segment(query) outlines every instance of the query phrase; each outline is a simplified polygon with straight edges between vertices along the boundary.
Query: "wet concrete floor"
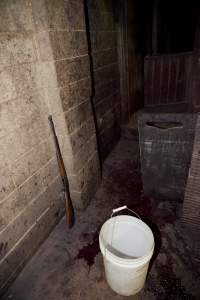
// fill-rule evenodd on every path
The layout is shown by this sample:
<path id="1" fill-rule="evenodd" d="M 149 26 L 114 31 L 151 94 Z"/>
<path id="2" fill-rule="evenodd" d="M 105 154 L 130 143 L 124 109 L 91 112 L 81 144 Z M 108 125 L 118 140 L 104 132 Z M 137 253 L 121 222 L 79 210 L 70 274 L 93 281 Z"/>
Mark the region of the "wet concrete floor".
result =
<path id="1" fill-rule="evenodd" d="M 87 210 L 83 212 L 76 212 L 76 224 L 71 230 L 67 229 L 64 217 L 29 262 L 7 292 L 3 299 L 24 300 L 102 300 L 107 299 L 111 300 L 132 299 L 149 300 L 153 299 L 164 300 L 200 299 L 200 270 L 199 261 L 194 257 L 191 240 L 192 236 L 186 234 L 182 229 L 180 219 L 182 205 L 180 201 L 172 201 L 143 196 L 141 177 L 139 165 L 139 154 L 137 142 L 123 137 L 104 163 L 102 184 Z M 135 210 L 152 229 L 154 233 L 156 244 L 156 248 L 144 289 L 136 296 L 125 297 L 118 295 L 112 291 L 106 283 L 102 257 L 99 249 L 98 236 L 101 226 L 110 216 L 112 209 L 125 204 Z"/>

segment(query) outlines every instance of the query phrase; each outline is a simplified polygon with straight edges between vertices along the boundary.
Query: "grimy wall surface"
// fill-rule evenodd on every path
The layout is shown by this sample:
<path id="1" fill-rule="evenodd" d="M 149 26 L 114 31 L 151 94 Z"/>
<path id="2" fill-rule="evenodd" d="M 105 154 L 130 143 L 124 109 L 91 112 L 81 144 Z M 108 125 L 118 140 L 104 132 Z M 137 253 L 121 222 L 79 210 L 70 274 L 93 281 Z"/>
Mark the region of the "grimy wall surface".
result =
<path id="1" fill-rule="evenodd" d="M 64 209 L 62 193 L 62 186 L 57 166 L 53 141 L 48 122 L 48 115 L 52 113 L 55 124 L 69 178 L 71 195 L 75 207 L 84 209 L 95 192 L 100 181 L 99 162 L 97 150 L 94 121 L 90 103 L 91 87 L 89 61 L 85 25 L 83 1 L 73 0 L 68 1 L 60 0 L 30 0 L 1 0 L 0 5 L 0 167 L 0 288 L 2 292 L 9 282 L 14 278 L 25 262 L 33 253 L 60 217 Z"/>
<path id="2" fill-rule="evenodd" d="M 139 119 L 139 137 L 140 143 L 141 165 L 143 185 L 144 194 L 149 196 L 150 195 L 172 199 L 184 199 L 184 195 L 191 161 L 195 131 L 196 121 L 197 117 L 196 114 L 175 114 L 171 113 L 167 114 L 163 113 L 143 113 Z M 151 124 L 155 122 L 155 126 Z"/>
<path id="3" fill-rule="evenodd" d="M 103 160 L 113 147 L 119 136 L 119 123 L 121 111 L 120 98 L 120 83 L 118 66 L 117 47 L 117 18 L 115 11 L 117 5 L 117 1 L 107 0 L 86 0 L 89 18 L 89 25 L 93 73 L 93 99 L 95 114 L 96 115 L 97 131 L 101 155 Z"/>

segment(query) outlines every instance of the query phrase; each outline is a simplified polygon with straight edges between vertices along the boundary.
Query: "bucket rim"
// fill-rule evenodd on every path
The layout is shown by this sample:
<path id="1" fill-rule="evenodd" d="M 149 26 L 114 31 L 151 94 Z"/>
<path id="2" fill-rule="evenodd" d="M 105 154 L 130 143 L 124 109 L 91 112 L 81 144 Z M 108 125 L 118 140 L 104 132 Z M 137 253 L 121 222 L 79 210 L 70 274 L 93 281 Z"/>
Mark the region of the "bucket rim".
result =
<path id="1" fill-rule="evenodd" d="M 151 258 L 153 254 L 155 245 L 155 241 L 153 233 L 151 229 L 144 221 L 133 216 L 127 215 L 120 215 L 107 219 L 105 222 L 102 226 L 99 235 L 99 243 L 102 255 L 107 259 L 112 261 L 114 263 L 123 265 L 127 265 L 133 266 L 146 264 Z M 134 223 L 140 224 L 146 227 L 152 238 L 152 245 L 148 252 L 142 256 L 137 258 L 123 258 L 118 256 L 114 254 L 108 249 L 107 250 L 106 246 L 103 241 L 102 237 L 102 233 L 103 227 L 105 227 L 108 223 L 109 222 L 113 221 L 115 219 L 123 219 L 127 221 L 128 219 L 132 221 L 134 220 Z"/>

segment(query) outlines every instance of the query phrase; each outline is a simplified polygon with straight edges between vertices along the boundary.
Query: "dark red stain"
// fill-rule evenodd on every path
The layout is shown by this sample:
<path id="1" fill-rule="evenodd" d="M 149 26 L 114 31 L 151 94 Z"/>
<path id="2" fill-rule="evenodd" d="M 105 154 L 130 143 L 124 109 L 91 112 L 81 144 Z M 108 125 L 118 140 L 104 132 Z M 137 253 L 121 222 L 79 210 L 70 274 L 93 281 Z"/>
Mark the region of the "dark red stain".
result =
<path id="1" fill-rule="evenodd" d="M 98 253 L 100 252 L 99 243 L 99 232 L 101 228 L 102 225 L 98 227 L 98 229 L 93 233 L 83 233 L 81 237 L 82 238 L 87 240 L 88 238 L 92 240 L 91 242 L 90 242 L 85 246 L 80 249 L 77 256 L 76 255 L 76 259 L 84 259 L 87 263 L 89 267 L 90 268 L 94 263 L 95 258 Z"/>
<path id="2" fill-rule="evenodd" d="M 160 228 L 167 223 L 173 223 L 177 220 L 177 216 L 176 209 L 169 210 L 163 209 L 158 208 L 159 204 L 165 202 L 167 205 L 167 200 L 150 197 L 143 195 L 142 180 L 140 171 L 133 161 L 127 160 L 124 165 L 123 171 L 120 169 L 111 171 L 111 176 L 112 180 L 109 183 L 109 189 L 112 189 L 111 193 L 116 193 L 116 190 L 119 198 L 118 204 L 119 206 L 123 205 L 127 205 L 131 209 L 138 213 L 143 219 L 148 220 L 157 224 Z M 176 200 L 169 205 L 176 205 Z"/>
<path id="3" fill-rule="evenodd" d="M 144 222 L 147 223 L 152 230 L 155 240 L 155 249 L 151 265 L 159 253 L 161 246 L 161 237 L 160 228 L 167 223 L 173 223 L 177 218 L 175 211 L 173 212 L 163 209 L 158 209 L 159 202 L 163 199 L 156 199 L 152 197 L 148 197 L 144 196 L 142 188 L 142 183 L 140 171 L 139 167 L 133 160 L 128 160 L 123 162 L 123 166 L 117 168 L 112 166 L 109 173 L 108 178 L 104 184 L 106 191 L 107 195 L 112 195 L 113 203 L 111 203 L 112 207 L 110 207 L 110 203 L 107 202 L 108 209 L 111 209 L 118 206 L 127 205 L 131 209 L 138 213 L 141 217 Z M 79 259 L 84 259 L 87 263 L 89 267 L 93 266 L 96 255 L 100 252 L 99 243 L 99 232 L 101 227 L 100 225 L 94 233 L 83 233 L 80 238 L 81 239 L 86 240 L 90 239 L 90 241 L 87 245 L 80 249 L 76 258 Z M 127 210 L 123 212 L 120 212 L 120 214 L 127 214 Z M 107 198 L 107 201 L 111 200 Z M 103 203 L 100 205 L 104 205 Z"/>
<path id="4" fill-rule="evenodd" d="M 167 261 L 165 265 L 160 266 L 154 261 L 159 254 L 162 243 L 161 229 L 167 222 L 172 224 L 178 219 L 176 201 L 169 201 L 152 197 L 148 197 L 143 194 L 142 180 L 139 166 L 132 160 L 128 159 L 123 161 L 123 165 L 120 161 L 114 166 L 111 165 L 106 179 L 103 183 L 103 186 L 106 192 L 105 203 L 100 203 L 98 210 L 104 205 L 110 211 L 114 208 L 125 205 L 139 214 L 144 222 L 147 223 L 153 232 L 155 240 L 155 250 L 150 265 L 149 272 L 154 263 L 159 275 L 159 281 L 163 288 L 162 291 L 158 289 L 159 285 L 157 286 L 153 280 L 149 290 L 155 294 L 157 299 L 162 300 L 175 299 L 192 300 L 196 299 L 192 295 L 188 294 L 184 287 L 181 283 L 181 279 L 174 274 L 173 267 L 174 262 L 172 257 L 166 253 Z M 86 241 L 89 240 L 90 242 L 80 250 L 76 258 L 85 260 L 90 268 L 94 263 L 95 258 L 99 251 L 99 232 L 101 227 L 100 225 L 94 233 L 83 233 L 80 238 Z M 120 213 L 126 214 L 129 212 L 125 211 Z M 160 208 L 160 203 L 165 204 Z M 151 282 L 151 276 L 149 276 L 149 282 Z"/>

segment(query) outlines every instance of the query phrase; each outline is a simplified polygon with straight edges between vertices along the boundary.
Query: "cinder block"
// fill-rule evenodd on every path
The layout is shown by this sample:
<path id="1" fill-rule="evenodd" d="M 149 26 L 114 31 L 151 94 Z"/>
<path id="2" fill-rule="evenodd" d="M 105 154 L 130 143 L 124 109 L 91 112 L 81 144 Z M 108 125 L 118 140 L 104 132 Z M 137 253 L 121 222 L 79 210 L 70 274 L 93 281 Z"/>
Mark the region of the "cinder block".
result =
<path id="1" fill-rule="evenodd" d="M 43 188 L 49 188 L 47 187 L 51 186 L 53 179 L 57 177 L 57 175 L 60 179 L 59 169 L 58 166 L 58 162 L 56 157 L 53 157 L 45 166 L 45 167 L 41 169 L 40 174 L 40 180 L 42 184 Z"/>
<path id="2" fill-rule="evenodd" d="M 92 152 L 87 161 L 83 162 L 80 163 L 81 169 L 74 175 L 69 175 L 70 191 L 82 191 L 87 183 L 90 182 L 93 176 L 96 176 L 97 170 L 98 169 L 100 173 L 100 170 L 99 159 L 97 151 L 93 152 L 93 154 Z"/>
<path id="3" fill-rule="evenodd" d="M 68 174 L 69 187 L 70 191 L 73 190 L 81 190 L 81 187 L 80 182 L 78 176 L 79 175 L 73 174 Z"/>
<path id="4" fill-rule="evenodd" d="M 74 155 L 72 156 L 63 155 L 63 157 L 67 172 L 70 175 L 68 176 L 74 175 L 78 176 L 78 172 L 83 168 L 89 158 L 93 153 L 97 151 L 97 147 L 96 136 L 93 131 L 93 133 L 92 137 L 88 137 L 88 138 L 85 142 L 81 147 L 78 152 L 74 153 Z M 79 185 L 79 181 L 78 183 L 76 178 L 76 183 L 78 187 Z M 76 187 L 76 191 L 80 189 Z"/>
<path id="5" fill-rule="evenodd" d="M 2 260 L 0 266 L 2 272 L 0 274 L 0 282 L 1 292 L 5 291 L 9 283 L 14 280 L 16 276 L 22 268 L 27 261 L 33 254 L 51 230 L 60 219 L 63 214 L 64 210 L 64 203 L 61 199 L 59 194 L 55 199 L 51 206 L 44 211 L 37 220 L 31 228 L 32 229 L 27 231 L 21 240 L 21 242 L 16 245 L 5 259 Z M 3 244 L 3 248 L 4 250 L 7 244 Z M 42 234 L 38 234 L 39 231 Z"/>
<path id="6" fill-rule="evenodd" d="M 56 133 L 59 137 L 59 135 L 64 135 L 68 136 L 68 134 L 65 118 L 64 112 L 62 111 L 63 112 L 52 114 L 52 116 L 55 128 Z M 52 135 L 52 132 L 51 133 Z"/>
<path id="7" fill-rule="evenodd" d="M 31 124 L 27 124 L 22 128 L 10 133 L 9 135 L 5 137 L 4 144 L 3 146 L 7 154 L 7 157 L 10 162 L 12 162 L 16 160 L 22 155 L 40 143 L 44 137 L 48 135 L 46 131 L 45 124 L 41 122 L 37 122 L 39 123 Z"/>
<path id="8" fill-rule="evenodd" d="M 60 88 L 53 86 L 48 86 L 48 88 L 45 88 L 45 92 L 47 101 L 48 102 L 49 110 L 50 113 L 55 116 L 55 115 L 59 116 L 63 113 L 63 109 L 60 97 Z"/>
<path id="9" fill-rule="evenodd" d="M 95 134 L 95 129 L 94 120 L 92 116 L 91 118 L 86 121 L 80 128 L 69 136 L 71 143 L 73 154 L 77 153 L 81 148 L 87 142 L 89 138 Z"/>
<path id="10" fill-rule="evenodd" d="M 91 30 L 91 42 L 92 52 L 95 52 L 109 49 L 113 49 L 117 48 L 117 32 L 115 31 L 96 31 L 92 32 Z"/>
<path id="11" fill-rule="evenodd" d="M 10 133 L 4 138 L 4 142 L 3 146 L 5 150 L 4 151 L 5 154 L 6 152 L 7 158 L 10 163 L 16 160 L 22 155 L 31 150 L 31 149 L 39 144 L 49 136 L 50 132 L 48 121 L 47 117 L 46 120 L 39 120 L 39 121 L 32 124 L 25 124 L 24 127 L 17 129 L 17 130 Z"/>
<path id="12" fill-rule="evenodd" d="M 82 102 L 87 99 L 90 99 L 91 95 L 91 82 L 89 78 L 87 78 L 60 88 L 60 94 L 62 105 L 63 111 L 67 111 L 71 108 L 78 105 Z"/>
<path id="13" fill-rule="evenodd" d="M 74 172 L 74 160 L 73 156 L 66 155 L 62 155 L 63 159 L 67 174 L 72 175 L 70 174 L 75 175 Z"/>
<path id="14" fill-rule="evenodd" d="M 46 1 L 42 0 L 38 2 L 33 0 L 33 14 L 34 22 L 38 31 L 42 31 L 48 29 L 55 30 L 62 29 L 85 30 L 85 23 L 84 10 L 83 3 L 79 1 L 65 1 L 61 0 L 55 1 Z"/>
<path id="15" fill-rule="evenodd" d="M 110 94 L 111 96 L 114 90 L 112 87 L 112 83 L 113 82 L 109 81 L 107 82 L 103 85 L 98 85 L 100 86 L 96 85 L 95 88 L 95 95 L 93 100 L 95 104 L 95 105 L 103 99 L 110 96 Z"/>
<path id="16" fill-rule="evenodd" d="M 1 169 L 0 172 L 0 201 L 1 201 L 12 192 L 15 188 L 14 184 L 12 179 L 10 170 L 9 170 L 7 166 L 7 168 Z"/>
<path id="17" fill-rule="evenodd" d="M 31 66 L 31 70 L 33 81 L 34 81 L 37 88 L 41 88 L 46 87 L 46 88 L 53 87 L 58 87 L 57 72 L 55 65 L 56 64 L 52 61 L 44 62 L 40 61 L 36 64 L 32 64 Z"/>
<path id="18" fill-rule="evenodd" d="M 83 168 L 80 172 L 79 175 L 79 179 L 81 187 L 81 190 L 83 190 L 87 184 L 90 184 L 95 176 L 99 176 L 98 171 L 100 174 L 100 169 L 98 153 L 96 152 L 92 154 L 92 155 L 86 163 Z"/>
<path id="19" fill-rule="evenodd" d="M 34 23 L 37 31 L 43 31 L 49 29 L 66 29 L 67 24 L 64 6 L 64 1 L 62 0 L 52 1 L 39 0 L 41 1 L 32 1 L 32 6 Z"/>
<path id="20" fill-rule="evenodd" d="M 4 1 L 0 1 L 0 17 L 1 21 L 0 26 L 0 32 L 5 32 L 16 31 L 20 32 L 27 31 L 33 31 L 34 29 L 32 15 L 32 11 L 31 7 L 30 2 L 29 0 L 20 0 L 16 1 L 10 0 L 2 0 Z"/>
<path id="21" fill-rule="evenodd" d="M 74 172 L 79 172 L 83 167 L 86 163 L 89 158 L 90 157 L 91 157 L 93 153 L 97 152 L 97 145 L 96 134 L 93 134 L 91 138 L 90 136 L 88 139 L 78 152 L 74 154 Z"/>
<path id="22" fill-rule="evenodd" d="M 50 114 L 47 114 L 43 119 L 39 119 L 37 122 L 33 122 L 32 124 L 32 128 L 30 129 L 33 133 L 37 134 L 40 142 L 44 141 L 49 136 L 51 132 L 48 120 L 48 115 Z M 28 132 L 29 134 L 29 130 L 28 128 Z M 29 126 L 31 125 L 29 124 L 28 124 Z"/>
<path id="23" fill-rule="evenodd" d="M 51 60 L 57 60 L 75 57 L 85 55 L 88 53 L 87 39 L 85 31 L 71 31 L 63 30 L 61 31 L 43 31 L 36 34 L 35 35 L 40 53 L 40 58 L 42 61 Z"/>
<path id="24" fill-rule="evenodd" d="M 87 184 L 82 192 L 82 208 L 85 209 L 89 204 L 95 196 L 96 193 L 101 183 L 101 178 L 99 170 L 98 169 L 96 174 L 94 174 L 94 175 L 90 182 Z"/>
<path id="25" fill-rule="evenodd" d="M 40 51 L 40 57 L 43 61 L 50 60 L 57 60 L 61 59 L 74 57 L 87 54 L 88 50 L 87 45 L 86 32 L 84 31 L 69 31 L 63 30 L 61 31 L 51 31 L 49 32 L 45 31 L 39 32 L 36 36 Z"/>
<path id="26" fill-rule="evenodd" d="M 25 180 L 42 167 L 52 158 L 55 153 L 53 141 L 49 139 L 35 147 L 24 155 L 23 158 L 19 158 L 18 160 L 13 162 L 11 166 L 11 170 L 13 178 L 17 186 L 23 183 Z"/>
<path id="27" fill-rule="evenodd" d="M 115 28 L 115 24 L 112 12 L 105 11 L 93 9 L 94 10 L 89 10 L 90 25 L 91 31 L 113 31 L 117 28 Z"/>
<path id="28" fill-rule="evenodd" d="M 97 118 L 101 118 L 107 111 L 112 109 L 113 105 L 113 99 L 115 96 L 116 95 L 112 95 L 106 98 L 102 99 L 102 101 L 98 102 L 99 103 L 95 106 L 95 110 L 96 112 Z"/>
<path id="29" fill-rule="evenodd" d="M 95 86 L 102 85 L 110 81 L 114 78 L 119 74 L 118 68 L 118 64 L 117 63 L 113 63 L 115 64 L 108 65 L 104 67 L 98 69 L 94 71 L 94 76 Z"/>
<path id="30" fill-rule="evenodd" d="M 4 138 L 0 138 L 0 146 L 1 144 L 0 151 L 0 169 L 6 168 L 8 166 L 8 162 L 7 153 L 5 147 L 3 147 L 4 143 L 4 139 L 6 138 L 2 137 Z"/>
<path id="31" fill-rule="evenodd" d="M 19 205 L 18 212 L 19 213 L 20 213 L 20 209 L 21 207 L 21 211 L 35 198 L 42 192 L 43 186 L 42 182 L 40 179 L 40 174 L 41 170 L 33 175 L 21 185 L 18 188 L 21 197 L 21 201 L 20 203 L 16 203 L 16 206 Z"/>
<path id="32" fill-rule="evenodd" d="M 61 151 L 63 155 L 73 156 L 71 155 L 73 155 L 72 148 L 70 143 L 69 136 L 63 135 L 59 135 L 58 138 Z"/>
<path id="33" fill-rule="evenodd" d="M 80 79 L 88 77 L 90 73 L 88 56 L 82 56 L 82 57 L 71 59 L 56 61 L 55 64 L 59 86 L 65 86 L 70 83 L 80 80 Z"/>
<path id="34" fill-rule="evenodd" d="M 27 63 L 5 67 L 2 70 L 0 67 L 0 83 L 1 101 L 5 101 L 11 99 L 13 99 L 19 96 L 25 95 L 31 91 L 41 88 L 50 86 L 57 86 L 57 79 L 53 62 L 37 62 L 35 63 Z"/>
<path id="35" fill-rule="evenodd" d="M 38 52 L 39 60 L 46 61 L 53 61 L 54 59 L 53 51 L 50 36 L 50 32 L 46 30 L 42 31 L 41 31 L 34 34 L 35 39 L 37 47 Z"/>
<path id="36" fill-rule="evenodd" d="M 1 97 L 0 102 L 3 101 L 9 100 L 15 98 L 16 98 L 17 94 L 16 87 L 13 83 L 13 76 L 10 67 L 6 68 L 1 68 L 0 66 L 0 91 Z"/>
<path id="37" fill-rule="evenodd" d="M 85 187 L 81 192 L 72 191 L 71 196 L 74 206 L 78 209 L 83 210 L 85 209 L 93 197 L 94 197 L 97 190 L 100 184 L 101 180 L 101 178 L 99 170 L 98 170 L 96 174 L 95 173 L 93 177 L 91 180 Z"/>
<path id="38" fill-rule="evenodd" d="M 84 10 L 83 1 L 64 1 L 65 14 L 65 18 L 67 23 L 67 28 L 71 29 L 72 30 L 85 30 L 85 15 Z"/>
<path id="39" fill-rule="evenodd" d="M 50 36 L 51 44 L 54 56 L 54 59 L 58 60 L 59 59 L 74 57 L 85 55 L 88 53 L 87 39 L 85 31 L 59 31 L 57 32 L 50 32 Z M 44 58 L 45 60 L 45 55 Z"/>
<path id="40" fill-rule="evenodd" d="M 100 132 L 105 129 L 113 125 L 115 121 L 113 111 L 114 110 L 110 109 L 108 110 L 103 114 L 97 117 L 97 123 L 99 132 Z"/>
<path id="41" fill-rule="evenodd" d="M 90 118 L 91 118 L 92 114 L 91 104 L 87 99 L 86 101 L 74 108 L 65 113 L 66 124 L 68 129 L 69 134 L 76 130 L 77 129 L 86 121 Z"/>
<path id="42" fill-rule="evenodd" d="M 115 49 L 106 50 L 98 52 L 97 52 L 93 54 L 93 63 L 94 69 L 100 68 L 107 65 L 115 63 L 118 61 L 117 48 Z"/>
<path id="43" fill-rule="evenodd" d="M 14 125 L 16 125 L 16 127 L 22 127 L 26 124 L 34 124 L 34 123 L 47 118 L 48 114 L 48 110 L 49 110 L 47 101 L 46 100 L 46 95 L 44 89 L 39 89 L 41 90 L 36 90 L 28 92 L 20 97 L 12 101 L 13 121 L 13 126 L 11 126 L 12 130 Z"/>
<path id="44" fill-rule="evenodd" d="M 48 208 L 51 204 L 55 202 L 55 200 L 61 192 L 62 186 L 61 180 L 58 176 L 58 178 L 53 180 L 51 187 L 47 189 L 42 192 L 30 202 L 28 206 L 21 212 L 13 222 L 9 223 L 7 227 L 6 226 L 2 232 L 1 230 L 0 237 L 1 243 L 8 246 L 4 247 L 4 251 L 1 252 L 0 256 L 1 260 L 5 255 L 7 255 L 12 248 L 16 243 L 33 225 L 37 220 L 44 210 Z"/>
<path id="45" fill-rule="evenodd" d="M 37 59 L 35 46 L 34 45 L 33 38 L 32 34 L 28 33 L 5 33 L 0 35 L 0 56 L 1 66 L 5 66 L 14 64 L 18 64 L 28 62 L 32 62 L 36 60 Z"/>
<path id="46" fill-rule="evenodd" d="M 41 168 L 33 175 L 21 185 L 18 188 L 21 195 L 21 198 L 24 199 L 24 203 L 20 203 L 21 209 L 23 209 L 28 203 L 32 201 L 33 198 L 37 197 L 38 194 L 42 192 L 42 190 L 47 189 L 49 185 L 51 185 L 53 181 L 58 175 L 58 168 L 57 161 L 55 157 L 54 157 L 50 160 L 49 160 L 47 164 Z"/>
<path id="47" fill-rule="evenodd" d="M 14 122 L 15 113 L 13 108 L 13 104 L 12 101 L 6 101 L 2 103 L 0 103 L 0 112 L 1 110 L 0 119 L 1 126 L 0 129 L 0 137 L 2 137 L 6 135 L 11 131 L 17 128 Z"/>
<path id="48" fill-rule="evenodd" d="M 2 146 L 5 149 L 4 152 L 7 153 L 7 157 L 8 161 L 13 161 L 19 158 L 26 150 L 23 146 L 21 134 L 20 130 L 18 130 L 13 132 L 12 132 L 8 135 L 5 137 L 4 142 Z"/>
<path id="49" fill-rule="evenodd" d="M 20 192 L 19 189 L 15 189 L 4 201 L 0 203 L 0 232 L 9 224 L 23 208 L 24 203 L 24 198 Z"/>

